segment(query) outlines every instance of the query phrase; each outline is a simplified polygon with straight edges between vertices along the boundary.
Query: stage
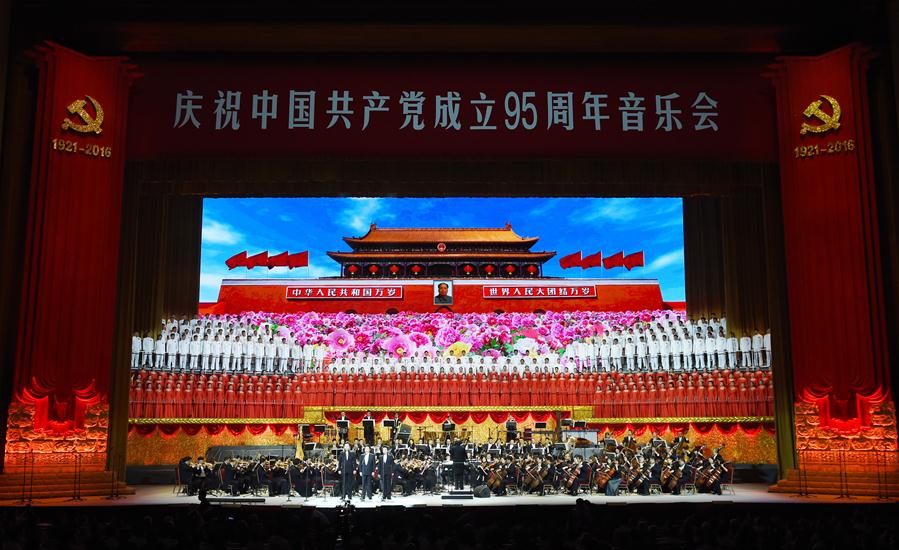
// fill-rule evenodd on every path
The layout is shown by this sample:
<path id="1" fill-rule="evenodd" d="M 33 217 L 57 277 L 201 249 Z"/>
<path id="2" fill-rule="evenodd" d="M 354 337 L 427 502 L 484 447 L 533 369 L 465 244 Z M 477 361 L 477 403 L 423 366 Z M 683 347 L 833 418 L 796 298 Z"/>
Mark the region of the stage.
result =
<path id="1" fill-rule="evenodd" d="M 722 495 L 703 494 L 689 495 L 672 495 L 668 494 L 644 496 L 636 495 L 610 497 L 603 495 L 584 494 L 574 497 L 566 494 L 538 495 L 514 495 L 466 500 L 443 500 L 439 494 L 431 495 L 394 496 L 391 500 L 382 502 L 378 497 L 369 501 L 361 501 L 357 496 L 352 499 L 352 505 L 358 509 L 399 508 L 428 508 L 527 506 L 573 506 L 579 498 L 596 505 L 619 506 L 683 504 L 687 505 L 728 504 L 790 504 L 813 503 L 851 504 L 866 503 L 899 503 L 899 499 L 879 500 L 873 497 L 862 497 L 840 498 L 836 496 L 817 495 L 804 497 L 769 492 L 769 484 L 734 484 L 733 493 L 727 491 Z M 35 500 L 32 506 L 85 506 L 96 507 L 119 506 L 156 506 L 199 505 L 198 497 L 174 494 L 171 485 L 136 485 L 134 494 L 115 499 L 104 497 L 85 497 L 80 501 L 73 501 L 69 498 L 59 498 Z M 280 496 L 274 497 L 254 497 L 250 494 L 239 497 L 231 497 L 227 503 L 217 502 L 213 506 L 231 506 L 277 508 L 304 508 L 335 509 L 343 503 L 340 498 L 317 496 L 309 498 Z M 19 501 L 0 501 L 0 505 L 18 505 Z M 251 502 L 262 498 L 265 502 Z M 210 499 L 219 498 L 209 494 Z"/>

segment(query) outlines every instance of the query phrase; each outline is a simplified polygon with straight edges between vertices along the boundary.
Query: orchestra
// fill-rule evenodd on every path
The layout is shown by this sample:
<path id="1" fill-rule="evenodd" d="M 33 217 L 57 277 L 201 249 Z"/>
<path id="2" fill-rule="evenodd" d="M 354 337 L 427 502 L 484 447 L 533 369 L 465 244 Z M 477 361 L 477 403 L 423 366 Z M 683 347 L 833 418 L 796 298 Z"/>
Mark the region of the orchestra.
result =
<path id="1" fill-rule="evenodd" d="M 609 496 L 625 495 L 680 494 L 687 492 L 721 494 L 721 485 L 728 482 L 730 464 L 721 454 L 724 444 L 711 450 L 700 444 L 692 447 L 684 435 L 669 442 L 655 435 L 646 444 L 638 444 L 630 432 L 618 443 L 608 433 L 596 445 L 572 447 L 517 440 L 511 445 L 500 445 L 491 440 L 481 445 L 457 438 L 440 447 L 432 442 L 401 442 L 365 446 L 359 441 L 331 449 L 326 446 L 306 458 L 231 457 L 212 464 L 200 456 L 196 462 L 187 457 L 179 463 L 179 482 L 187 495 L 210 492 L 235 496 L 246 494 L 274 496 L 289 495 L 306 498 L 331 495 L 347 500 L 357 496 L 371 500 L 375 494 L 382 500 L 389 500 L 396 491 L 408 496 L 419 494 L 440 494 L 454 488 L 486 486 L 493 495 L 602 494 Z"/>

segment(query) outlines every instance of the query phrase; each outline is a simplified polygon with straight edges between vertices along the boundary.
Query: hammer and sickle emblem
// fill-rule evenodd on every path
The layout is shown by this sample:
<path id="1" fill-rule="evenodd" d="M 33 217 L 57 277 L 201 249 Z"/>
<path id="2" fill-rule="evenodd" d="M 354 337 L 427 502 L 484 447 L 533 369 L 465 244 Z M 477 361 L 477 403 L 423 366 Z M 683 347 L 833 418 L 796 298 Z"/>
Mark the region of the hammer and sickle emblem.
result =
<path id="1" fill-rule="evenodd" d="M 79 117 L 85 124 L 79 124 L 72 122 L 69 118 L 65 118 L 62 124 L 62 130 L 70 129 L 80 133 L 93 133 L 99 135 L 102 131 L 102 125 L 104 118 L 104 112 L 101 106 L 97 100 L 87 94 L 85 97 L 90 101 L 96 114 L 94 119 L 85 109 L 86 101 L 82 99 L 74 100 L 67 108 L 68 112 Z"/>
<path id="2" fill-rule="evenodd" d="M 822 94 L 820 97 L 827 101 L 830 104 L 833 115 L 829 115 L 820 109 L 822 102 L 820 99 L 814 101 L 807 106 L 803 113 L 806 118 L 817 118 L 823 124 L 813 125 L 803 122 L 801 126 L 800 135 L 804 135 L 809 132 L 818 134 L 837 129 L 840 127 L 841 108 L 837 100 L 830 96 Z"/>

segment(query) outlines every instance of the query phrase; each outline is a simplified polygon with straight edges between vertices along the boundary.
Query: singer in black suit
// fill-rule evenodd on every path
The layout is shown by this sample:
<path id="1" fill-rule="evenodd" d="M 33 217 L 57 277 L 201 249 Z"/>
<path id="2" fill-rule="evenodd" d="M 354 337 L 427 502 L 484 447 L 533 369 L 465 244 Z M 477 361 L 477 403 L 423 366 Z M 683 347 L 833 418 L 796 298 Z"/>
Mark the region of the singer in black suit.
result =
<path id="1" fill-rule="evenodd" d="M 357 461 L 355 453 L 350 448 L 349 443 L 345 443 L 343 449 L 338 454 L 338 475 L 340 476 L 341 488 L 341 497 L 346 500 L 350 500 L 353 492 L 353 487 L 358 469 Z"/>
<path id="2" fill-rule="evenodd" d="M 390 501 L 393 485 L 393 479 L 395 467 L 394 457 L 389 452 L 388 448 L 385 446 L 382 451 L 382 455 L 377 458 L 377 466 L 379 474 L 381 497 L 382 500 L 386 499 Z"/>
<path id="3" fill-rule="evenodd" d="M 365 498 L 371 499 L 373 494 L 372 489 L 372 478 L 374 471 L 377 458 L 371 452 L 371 448 L 367 446 L 359 461 L 359 468 L 362 486 L 362 494 L 361 498 L 364 502 Z"/>
<path id="4" fill-rule="evenodd" d="M 459 490 L 463 489 L 465 464 L 468 457 L 464 446 L 457 440 L 455 440 L 450 449 L 450 458 L 453 463 L 454 487 Z"/>

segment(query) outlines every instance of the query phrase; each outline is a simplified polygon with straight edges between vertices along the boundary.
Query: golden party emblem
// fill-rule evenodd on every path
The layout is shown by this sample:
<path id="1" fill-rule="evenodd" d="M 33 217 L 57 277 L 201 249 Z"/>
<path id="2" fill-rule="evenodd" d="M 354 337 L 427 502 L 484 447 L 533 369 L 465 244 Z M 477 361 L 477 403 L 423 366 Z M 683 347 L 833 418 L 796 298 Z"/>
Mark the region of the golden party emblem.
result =
<path id="1" fill-rule="evenodd" d="M 99 102 L 91 96 L 87 95 L 85 96 L 91 103 L 96 114 L 93 116 L 85 109 L 87 102 L 82 99 L 78 99 L 72 102 L 67 108 L 70 114 L 78 116 L 83 124 L 72 122 L 69 118 L 65 118 L 62 124 L 62 130 L 71 130 L 80 133 L 93 133 L 99 135 L 102 131 L 102 125 L 104 118 L 104 112 Z"/>
<path id="2" fill-rule="evenodd" d="M 821 99 L 815 100 L 808 105 L 803 112 L 804 116 L 809 119 L 817 119 L 822 124 L 810 124 L 806 121 L 801 124 L 800 135 L 804 135 L 810 132 L 812 133 L 819 134 L 838 129 L 840 126 L 841 108 L 837 100 L 830 96 L 823 94 L 819 96 L 829 104 L 832 115 L 820 110 L 823 103 Z"/>

